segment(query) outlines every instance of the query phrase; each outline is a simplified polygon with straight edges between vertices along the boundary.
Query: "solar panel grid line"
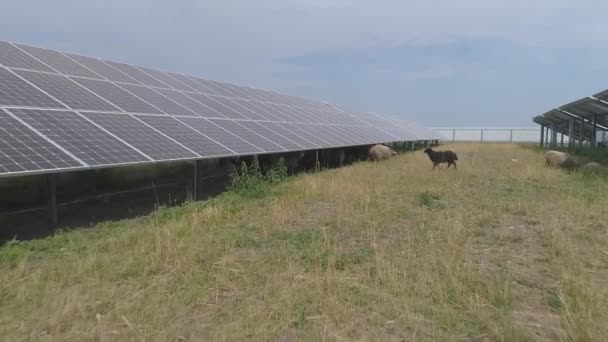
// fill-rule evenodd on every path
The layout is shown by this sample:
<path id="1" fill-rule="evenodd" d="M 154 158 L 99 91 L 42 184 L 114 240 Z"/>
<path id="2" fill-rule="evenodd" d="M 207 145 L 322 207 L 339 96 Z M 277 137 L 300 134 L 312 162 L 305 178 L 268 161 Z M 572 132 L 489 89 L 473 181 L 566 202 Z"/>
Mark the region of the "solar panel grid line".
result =
<path id="1" fill-rule="evenodd" d="M 200 94 L 186 94 L 191 97 L 192 97 L 199 102 L 228 118 L 235 119 L 248 119 L 247 117 L 231 108 L 225 105 L 216 99 L 217 97 L 212 95 Z"/>
<path id="2" fill-rule="evenodd" d="M 94 121 L 82 114 L 87 112 L 77 111 L 76 113 L 80 115 L 81 117 L 100 129 L 111 136 L 118 140 L 132 149 L 139 153 L 145 157 L 150 161 L 154 161 L 155 160 L 139 149 L 134 146 L 123 139 L 119 137 L 112 132 L 108 130 Z M 116 115 L 125 115 L 128 113 L 123 113 L 125 114 L 113 114 Z M 91 111 L 91 113 L 98 113 L 98 111 Z M 109 113 L 107 114 L 111 114 L 113 113 Z"/>
<path id="3" fill-rule="evenodd" d="M 287 150 L 281 146 L 280 146 L 250 129 L 242 125 L 238 122 L 234 120 L 224 120 L 210 119 L 210 121 L 222 127 L 228 131 L 238 136 L 247 141 L 254 146 L 259 149 L 263 152 L 281 152 Z"/>
<path id="4" fill-rule="evenodd" d="M 123 63 L 114 62 L 106 60 L 101 61 L 111 66 L 115 69 L 132 78 L 145 85 L 152 87 L 167 88 L 171 88 L 170 86 L 164 83 L 131 65 Z"/>
<path id="5" fill-rule="evenodd" d="M 78 113 L 70 110 L 56 111 L 51 115 L 45 110 L 14 109 L 10 112 L 34 128 L 66 150 L 72 153 L 89 166 L 105 166 L 140 163 L 150 161 L 147 157 L 118 139 L 112 136 Z"/>
<path id="6" fill-rule="evenodd" d="M 68 151 L 63 147 L 55 142 L 23 120 L 8 110 L 3 111 L 27 128 L 35 133 L 49 143 L 70 157 L 85 167 L 88 167 L 89 165 L 75 155 Z"/>
<path id="7" fill-rule="evenodd" d="M 324 140 L 319 136 L 310 133 L 301 128 L 298 124 L 290 123 L 276 123 L 279 125 L 301 136 L 310 141 L 319 147 L 323 147 L 331 145 L 328 141 Z"/>
<path id="8" fill-rule="evenodd" d="M 248 107 L 244 106 L 236 101 L 238 98 L 233 99 L 229 98 L 223 98 L 222 103 L 223 104 L 244 115 L 252 120 L 265 121 L 269 121 L 268 118 L 264 117 Z"/>
<path id="9" fill-rule="evenodd" d="M 309 123 L 316 123 L 320 122 L 318 118 L 311 113 L 305 109 L 299 107 L 293 106 L 286 106 L 289 110 L 293 112 L 298 117 L 300 122 Z"/>
<path id="10" fill-rule="evenodd" d="M 353 116 L 353 115 L 339 107 L 335 106 L 331 106 L 337 110 L 347 114 L 351 116 Z M 395 139 L 400 139 L 400 138 L 381 129 L 377 127 L 375 128 L 378 129 L 391 136 Z M 364 121 L 364 118 L 356 118 L 360 121 L 365 123 L 370 126 L 374 127 L 373 125 Z M 404 140 L 405 142 L 405 139 Z"/>
<path id="11" fill-rule="evenodd" d="M 301 128 L 301 129 L 314 136 L 318 137 L 327 143 L 327 147 L 339 146 L 341 145 L 340 141 L 331 135 L 328 135 L 327 132 L 318 130 L 317 127 L 316 127 L 311 124 L 301 124 L 297 126 Z"/>
<path id="12" fill-rule="evenodd" d="M 0 126 L 0 177 L 4 177 L 16 175 L 29 175 L 43 173 L 83 169 L 85 166 L 80 162 L 73 158 L 35 131 L 31 129 L 15 118 L 9 113 L 0 108 L 0 118 L 4 124 Z"/>
<path id="13" fill-rule="evenodd" d="M 211 95 L 214 95 L 216 94 L 221 96 L 230 97 L 235 97 L 235 95 L 234 94 L 223 87 L 217 82 L 215 82 L 196 77 L 191 77 L 194 81 L 201 85 L 204 89 L 208 89 L 214 92 L 215 93 Z"/>
<path id="14" fill-rule="evenodd" d="M 176 73 L 170 72 L 166 72 L 168 75 L 175 79 L 191 88 L 193 92 L 197 93 L 201 93 L 201 92 L 198 88 L 202 86 L 196 82 L 185 75 L 183 75 Z M 209 93 L 209 91 L 206 92 Z"/>
<path id="15" fill-rule="evenodd" d="M 256 106 L 261 108 L 270 113 L 275 117 L 277 117 L 278 121 L 287 122 L 299 122 L 301 121 L 295 120 L 284 114 L 276 108 L 271 105 L 273 104 L 258 101 L 254 101 Z"/>
<path id="16" fill-rule="evenodd" d="M 175 140 L 179 141 L 184 140 L 183 144 L 199 154 L 203 158 L 213 157 L 217 158 L 236 155 L 237 153 L 226 146 L 222 144 L 193 128 L 187 124 L 179 120 L 175 117 L 163 116 L 138 115 L 138 119 L 145 121 L 159 131 L 165 134 L 164 129 L 175 135 L 175 137 L 167 135 Z M 206 150 L 203 155 L 194 149 Z M 210 146 L 212 144 L 218 145 L 216 147 Z M 186 143 L 193 146 L 191 147 L 186 145 Z"/>
<path id="17" fill-rule="evenodd" d="M 296 133 L 292 130 L 280 125 L 279 123 L 271 122 L 267 122 L 263 125 L 275 131 L 284 137 L 289 137 L 289 139 L 306 149 L 315 148 L 320 147 L 317 144 L 307 139 L 301 135 Z"/>
<path id="18" fill-rule="evenodd" d="M 0 65 L 8 67 L 14 67 L 32 70 L 53 71 L 53 69 L 38 60 L 20 49 L 14 44 L 9 42 L 8 42 L 0 41 Z"/>
<path id="19" fill-rule="evenodd" d="M 153 69 L 140 66 L 134 66 L 139 70 L 156 79 L 169 86 L 171 90 L 191 91 L 195 91 L 195 90 L 172 77 L 166 73 L 158 70 Z"/>
<path id="20" fill-rule="evenodd" d="M 264 151 L 263 150 L 254 145 L 223 127 L 215 123 L 208 119 L 202 118 L 175 118 L 178 120 L 199 132 L 228 148 L 238 154 L 257 154 Z"/>
<path id="21" fill-rule="evenodd" d="M 278 145 L 282 147 L 286 150 L 301 149 L 305 149 L 304 147 L 293 140 L 277 132 L 270 129 L 266 126 L 254 121 L 247 122 L 240 122 L 240 124 L 246 127 L 267 139 Z"/>
<path id="22" fill-rule="evenodd" d="M 139 115 L 134 114 L 130 114 L 130 116 L 135 118 L 140 122 L 148 127 L 152 129 L 166 138 L 170 140 L 192 153 L 196 156 L 200 158 L 202 158 L 202 156 L 188 147 L 184 145 L 175 139 L 162 132 L 146 122 L 144 120 L 140 119 Z"/>
<path id="23" fill-rule="evenodd" d="M 101 76 L 65 55 L 59 51 L 41 48 L 20 44 L 13 44 L 17 47 L 48 66 L 61 75 L 66 75 L 87 77 L 94 78 L 102 78 Z"/>
<path id="24" fill-rule="evenodd" d="M 90 112 L 82 114 L 122 139 L 137 149 L 156 162 L 188 160 L 198 159 L 197 155 L 140 121 L 132 114 L 121 115 L 98 112 Z"/>
<path id="25" fill-rule="evenodd" d="M 17 44 L 15 43 L 11 43 L 12 46 L 24 54 L 28 56 L 37 62 L 49 69 L 45 71 L 49 72 L 60 73 L 56 69 L 46 63 L 38 58 L 34 56 L 30 53 L 22 48 Z M 33 70 L 35 69 L 23 68 L 26 69 Z M 40 71 L 44 71 L 46 70 L 42 70 Z"/>
<path id="26" fill-rule="evenodd" d="M 244 87 L 239 86 L 229 83 L 223 83 L 224 87 L 226 87 L 236 96 L 234 97 L 247 100 L 251 100 L 256 99 L 248 93 Z"/>
<path id="27" fill-rule="evenodd" d="M 200 117 L 209 117 L 224 118 L 221 114 L 206 106 L 195 99 L 189 96 L 187 96 L 185 92 L 175 90 L 163 89 L 154 89 L 158 92 L 171 99 L 175 102 L 195 113 Z M 214 116 L 210 116 L 211 113 Z"/>
<path id="28" fill-rule="evenodd" d="M 271 145 L 264 143 L 264 146 L 269 146 L 273 145 L 279 148 L 279 150 L 272 149 L 268 148 L 263 148 L 263 146 L 258 145 L 254 145 L 257 147 L 262 149 L 263 151 L 268 152 L 277 152 L 286 151 L 288 150 L 284 147 L 275 142 L 259 133 L 252 129 L 246 126 L 247 125 L 243 121 L 231 120 L 233 122 L 252 133 L 256 136 L 262 139 L 271 144 Z M 260 142 L 257 143 L 260 144 Z"/>
<path id="29" fill-rule="evenodd" d="M 12 70 L 8 68 L 0 67 L 0 105 L 8 106 L 12 105 L 17 106 L 32 106 L 39 107 L 62 108 L 66 108 L 66 107 L 23 78 Z"/>
<path id="30" fill-rule="evenodd" d="M 104 98 L 84 87 L 65 76 L 57 74 L 34 71 L 16 70 L 15 72 L 38 87 L 54 97 L 69 108 L 77 110 L 82 109 L 113 111 L 120 111 L 120 109 L 109 102 Z"/>
<path id="31" fill-rule="evenodd" d="M 97 58 L 91 57 L 70 53 L 63 53 L 72 59 L 92 70 L 96 73 L 103 76 L 106 79 L 110 81 L 116 81 L 134 84 L 141 84 L 141 83 L 116 69 Z"/>
<path id="32" fill-rule="evenodd" d="M 344 131 L 347 127 L 339 127 L 331 125 L 318 125 L 312 124 L 316 129 L 320 131 L 325 131 L 325 132 L 338 140 L 340 144 L 346 146 L 354 143 L 355 140 Z"/>
<path id="33" fill-rule="evenodd" d="M 188 79 L 192 81 L 192 87 L 193 87 L 199 92 L 203 94 L 212 95 L 220 95 L 222 94 L 218 92 L 214 90 L 214 89 L 207 85 L 199 78 L 192 76 L 184 76 Z"/>
<path id="34" fill-rule="evenodd" d="M 170 115 L 198 116 L 196 113 L 163 95 L 151 87 L 123 84 L 124 85 L 115 84 L 132 95 L 152 106 L 165 114 Z"/>
<path id="35" fill-rule="evenodd" d="M 103 97 L 117 107 L 126 112 L 130 112 L 151 114 L 155 113 L 159 114 L 163 114 L 162 111 L 137 97 L 120 87 L 117 83 L 110 81 L 88 79 L 77 77 L 69 77 L 74 81 Z"/>
<path id="36" fill-rule="evenodd" d="M 269 111 L 265 109 L 258 105 L 261 102 L 255 101 L 251 101 L 243 100 L 241 101 L 245 101 L 255 109 L 257 114 L 264 116 L 270 120 L 271 121 L 283 121 L 282 119 L 273 114 Z M 258 113 L 262 112 L 261 113 L 261 114 Z"/>

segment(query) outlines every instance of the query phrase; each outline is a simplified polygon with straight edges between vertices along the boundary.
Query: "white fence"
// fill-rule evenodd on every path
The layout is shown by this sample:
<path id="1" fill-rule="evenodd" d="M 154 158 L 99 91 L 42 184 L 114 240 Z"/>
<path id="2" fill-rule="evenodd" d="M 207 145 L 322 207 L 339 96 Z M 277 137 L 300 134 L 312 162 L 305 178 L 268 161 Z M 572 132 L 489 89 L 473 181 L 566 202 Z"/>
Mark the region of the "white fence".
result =
<path id="1" fill-rule="evenodd" d="M 433 130 L 441 134 L 443 137 L 442 141 L 451 142 L 494 142 L 517 143 L 540 143 L 540 127 L 536 128 L 532 127 L 528 128 L 507 128 L 485 127 L 434 127 Z M 564 142 L 567 142 L 568 137 L 564 136 Z"/>

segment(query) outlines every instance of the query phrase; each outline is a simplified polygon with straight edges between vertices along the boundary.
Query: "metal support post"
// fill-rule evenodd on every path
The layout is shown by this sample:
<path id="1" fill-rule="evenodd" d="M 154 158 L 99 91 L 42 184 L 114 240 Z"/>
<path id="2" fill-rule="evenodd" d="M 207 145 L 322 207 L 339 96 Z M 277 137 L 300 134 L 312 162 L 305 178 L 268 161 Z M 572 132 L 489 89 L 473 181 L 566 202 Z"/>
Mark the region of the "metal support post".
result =
<path id="1" fill-rule="evenodd" d="M 513 141 L 513 129 L 510 129 L 510 136 L 509 140 L 511 144 Z"/>
<path id="2" fill-rule="evenodd" d="M 560 147 L 564 148 L 564 134 L 565 128 L 563 124 L 561 127 L 560 143 Z"/>
<path id="3" fill-rule="evenodd" d="M 196 201 L 198 198 L 198 191 L 199 171 L 199 160 L 195 160 L 193 164 L 194 168 L 193 181 L 193 194 L 192 192 L 193 201 Z"/>
<path id="4" fill-rule="evenodd" d="M 582 116 L 580 119 L 579 136 L 579 147 L 583 147 L 583 143 L 585 139 L 584 138 L 584 120 Z"/>
<path id="5" fill-rule="evenodd" d="M 555 148 L 556 144 L 556 133 L 555 126 L 557 126 L 553 123 L 552 123 L 550 128 L 551 132 L 550 141 L 550 146 L 551 148 Z"/>
<path id="6" fill-rule="evenodd" d="M 571 148 L 573 147 L 574 143 L 574 119 L 570 117 L 568 125 L 569 131 L 568 135 L 569 137 L 568 147 Z"/>
<path id="7" fill-rule="evenodd" d="M 480 134 L 480 142 L 482 142 L 483 144 L 484 138 L 484 131 L 485 130 L 481 129 Z"/>
<path id="8" fill-rule="evenodd" d="M 56 174 L 50 174 L 46 176 L 46 180 L 47 196 L 48 196 L 47 203 L 48 207 L 49 223 L 51 228 L 55 228 L 58 223 L 58 210 L 57 206 L 56 185 Z"/>
<path id="9" fill-rule="evenodd" d="M 540 144 L 541 147 L 544 147 L 545 139 L 545 126 L 543 125 L 541 125 Z"/>
<path id="10" fill-rule="evenodd" d="M 454 143 L 456 140 L 456 129 L 453 129 L 452 132 L 452 142 Z"/>
<path id="11" fill-rule="evenodd" d="M 596 139 L 597 131 L 597 115 L 598 114 L 594 113 L 593 118 L 593 133 L 591 143 L 592 141 L 592 145 L 594 148 L 597 147 L 597 137 Z"/>

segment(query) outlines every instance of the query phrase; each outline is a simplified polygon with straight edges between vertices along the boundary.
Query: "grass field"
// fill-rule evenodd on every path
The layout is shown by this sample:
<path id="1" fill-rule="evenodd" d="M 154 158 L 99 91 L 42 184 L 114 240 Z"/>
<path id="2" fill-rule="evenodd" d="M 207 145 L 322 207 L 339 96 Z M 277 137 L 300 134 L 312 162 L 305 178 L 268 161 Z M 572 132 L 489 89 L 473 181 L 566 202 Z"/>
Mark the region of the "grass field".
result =
<path id="1" fill-rule="evenodd" d="M 435 170 L 420 150 L 380 163 L 360 163 L 349 167 L 290 178 L 253 198 L 229 192 L 211 201 L 160 210 L 149 217 L 101 225 L 94 229 L 60 233 L 48 239 L 0 246 L 0 338 L 9 341 L 238 341 L 242 340 L 269 341 L 604 341 L 608 333 L 608 178 L 575 172 L 571 174 L 545 167 L 541 151 L 509 145 L 458 145 L 453 146 L 460 158 L 458 170 Z"/>

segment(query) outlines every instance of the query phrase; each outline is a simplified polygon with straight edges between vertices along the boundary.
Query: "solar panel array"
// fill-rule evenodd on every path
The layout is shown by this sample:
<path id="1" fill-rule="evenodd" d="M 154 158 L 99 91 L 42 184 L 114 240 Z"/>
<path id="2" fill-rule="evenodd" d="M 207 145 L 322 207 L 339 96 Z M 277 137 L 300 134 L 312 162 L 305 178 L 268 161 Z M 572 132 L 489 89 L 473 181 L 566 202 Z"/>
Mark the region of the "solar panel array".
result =
<path id="1" fill-rule="evenodd" d="M 394 125 L 375 115 L 371 121 L 368 116 L 302 98 L 246 87 L 47 49 L 0 41 L 0 176 L 62 171 L 144 163 L 305 150 L 390 142 L 432 139 L 431 133 Z"/>
<path id="2" fill-rule="evenodd" d="M 590 141 L 594 139 L 594 132 L 597 130 L 608 130 L 608 90 L 605 90 L 592 96 L 585 97 L 552 109 L 545 113 L 534 117 L 533 121 L 538 124 L 549 128 L 553 127 L 556 131 L 566 134 L 570 133 L 569 125 L 572 124 L 573 128 L 572 132 L 573 138 Z"/>

